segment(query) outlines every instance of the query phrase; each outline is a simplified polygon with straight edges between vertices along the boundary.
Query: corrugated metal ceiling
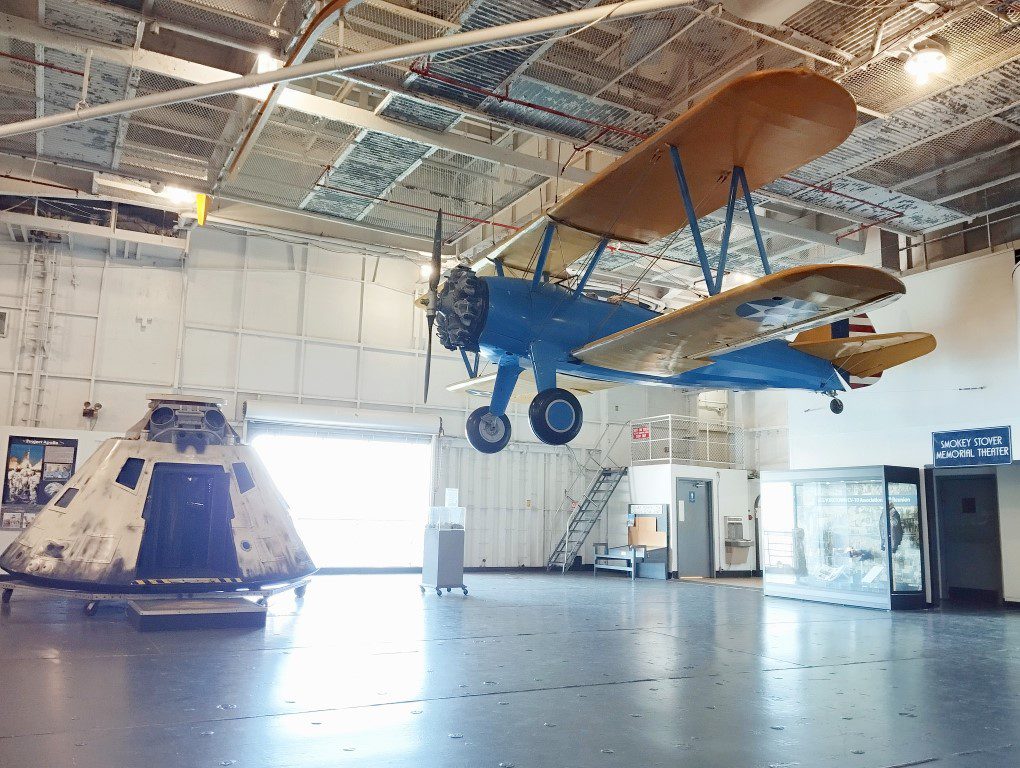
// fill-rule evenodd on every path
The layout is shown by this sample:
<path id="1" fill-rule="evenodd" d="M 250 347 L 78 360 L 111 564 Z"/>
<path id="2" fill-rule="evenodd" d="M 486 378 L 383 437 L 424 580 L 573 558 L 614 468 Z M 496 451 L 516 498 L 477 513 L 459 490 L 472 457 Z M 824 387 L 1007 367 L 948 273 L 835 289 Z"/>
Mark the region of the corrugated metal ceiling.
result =
<path id="1" fill-rule="evenodd" d="M 536 131 L 622 152 L 639 140 L 614 128 L 648 133 L 727 78 L 756 69 L 805 63 L 805 55 L 760 38 L 755 32 L 777 37 L 827 59 L 845 61 L 851 72 L 814 60 L 813 67 L 840 79 L 864 107 L 884 117 L 865 117 L 845 145 L 799 170 L 796 177 L 827 187 L 818 190 L 781 180 L 762 193 L 846 213 L 849 219 L 884 220 L 894 208 L 897 228 L 920 232 L 1016 199 L 1016 151 L 1006 150 L 950 177 L 915 178 L 1020 140 L 1020 32 L 975 3 L 912 4 L 898 11 L 861 0 L 856 9 L 815 1 L 779 31 L 682 9 L 634 21 L 614 20 L 564 39 L 516 49 L 434 57 L 428 71 L 465 85 L 460 87 L 414 73 L 407 62 L 362 70 L 357 77 L 399 90 L 398 95 L 325 77 L 302 86 L 344 101 L 357 99 L 383 117 L 439 134 L 479 128 L 491 117 L 491 141 L 513 149 Z M 226 194 L 422 236 L 429 234 L 434 208 L 451 212 L 446 236 L 457 237 L 546 181 L 547 177 L 277 106 L 241 172 L 222 187 Z M 47 131 L 39 145 L 31 135 L 3 141 L 0 151 L 42 157 L 186 182 L 198 188 L 216 177 L 256 100 L 232 95 Z M 311 57 L 332 56 L 336 49 L 364 50 L 583 7 L 584 0 L 422 1 L 413 5 L 367 0 L 347 13 L 343 33 L 329 31 Z M 155 0 L 150 12 L 168 25 L 188 26 L 215 51 L 215 38 L 232 38 L 224 53 L 253 63 L 254 49 L 285 51 L 308 7 L 296 0 Z M 36 116 L 36 68 L 23 60 L 41 59 L 45 113 L 70 111 L 79 100 L 84 56 L 0 38 L 0 76 L 8 95 L 0 107 L 5 123 Z M 139 16 L 94 1 L 46 0 L 42 24 L 77 39 L 130 47 L 139 39 Z M 881 58 L 863 67 L 882 25 L 882 46 L 934 31 L 950 45 L 951 78 L 920 89 L 905 78 L 899 58 Z M 167 74 L 139 71 L 93 59 L 87 101 L 97 104 L 188 84 Z M 783 265 L 834 256 L 804 243 L 770 236 L 770 250 Z M 693 257 L 689 236 L 683 233 L 645 250 L 681 260 Z M 491 91 L 609 126 L 610 130 L 473 91 L 467 87 Z M 737 247 L 733 268 L 755 271 L 753 249 Z M 137 11 L 141 5 L 127 0 L 117 5 Z M 639 257 L 618 252 L 617 263 Z"/>

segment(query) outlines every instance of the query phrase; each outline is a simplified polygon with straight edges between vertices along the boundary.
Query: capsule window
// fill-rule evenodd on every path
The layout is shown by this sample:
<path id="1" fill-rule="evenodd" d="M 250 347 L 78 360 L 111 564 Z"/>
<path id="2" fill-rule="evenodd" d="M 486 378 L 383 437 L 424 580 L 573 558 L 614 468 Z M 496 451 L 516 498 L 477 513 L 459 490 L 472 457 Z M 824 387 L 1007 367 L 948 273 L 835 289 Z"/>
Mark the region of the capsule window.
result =
<path id="1" fill-rule="evenodd" d="M 235 477 L 239 491 L 243 494 L 255 487 L 252 475 L 244 462 L 233 463 L 233 473 Z"/>
<path id="2" fill-rule="evenodd" d="M 116 479 L 117 483 L 132 490 L 136 488 L 138 482 L 144 466 L 144 460 L 136 457 L 132 457 L 126 459 Z"/>
<path id="3" fill-rule="evenodd" d="M 77 494 L 79 489 L 71 487 L 66 489 L 55 503 L 56 507 L 66 508 Z"/>

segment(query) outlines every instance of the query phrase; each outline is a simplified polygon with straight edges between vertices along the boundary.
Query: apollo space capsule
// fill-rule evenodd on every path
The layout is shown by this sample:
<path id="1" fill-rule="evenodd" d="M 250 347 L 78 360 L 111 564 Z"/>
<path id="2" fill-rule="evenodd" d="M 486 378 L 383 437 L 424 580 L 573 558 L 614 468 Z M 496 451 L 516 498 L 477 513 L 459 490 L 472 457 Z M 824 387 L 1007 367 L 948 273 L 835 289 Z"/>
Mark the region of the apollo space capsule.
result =
<path id="1" fill-rule="evenodd" d="M 149 396 L 149 412 L 122 438 L 106 440 L 0 557 L 0 568 L 27 580 L 57 586 L 124 591 L 227 589 L 253 588 L 300 579 L 316 570 L 294 527 L 288 507 L 253 448 L 243 444 L 225 418 L 216 399 L 167 394 Z"/>

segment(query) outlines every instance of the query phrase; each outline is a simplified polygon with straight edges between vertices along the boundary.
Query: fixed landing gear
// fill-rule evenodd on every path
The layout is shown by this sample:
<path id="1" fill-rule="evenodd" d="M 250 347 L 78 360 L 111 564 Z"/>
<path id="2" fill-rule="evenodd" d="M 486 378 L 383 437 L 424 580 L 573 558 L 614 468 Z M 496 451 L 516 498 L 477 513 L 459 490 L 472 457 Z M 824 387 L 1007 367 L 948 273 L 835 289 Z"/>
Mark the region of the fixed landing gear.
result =
<path id="1" fill-rule="evenodd" d="M 837 415 L 842 413 L 844 409 L 844 403 L 839 399 L 835 397 L 831 399 L 829 406 L 831 412 Z"/>
<path id="2" fill-rule="evenodd" d="M 545 443 L 553 445 L 563 445 L 571 441 L 580 431 L 583 420 L 583 413 L 579 401 L 570 391 L 560 388 L 551 388 L 542 391 L 533 399 L 529 409 L 529 419 L 535 435 Z"/>
<path id="3" fill-rule="evenodd" d="M 490 454 L 500 451 L 508 444 L 511 434 L 511 423 L 506 415 L 495 416 L 489 408 L 484 406 L 472 412 L 467 419 L 466 428 L 467 439 L 474 448 L 480 452 Z"/>

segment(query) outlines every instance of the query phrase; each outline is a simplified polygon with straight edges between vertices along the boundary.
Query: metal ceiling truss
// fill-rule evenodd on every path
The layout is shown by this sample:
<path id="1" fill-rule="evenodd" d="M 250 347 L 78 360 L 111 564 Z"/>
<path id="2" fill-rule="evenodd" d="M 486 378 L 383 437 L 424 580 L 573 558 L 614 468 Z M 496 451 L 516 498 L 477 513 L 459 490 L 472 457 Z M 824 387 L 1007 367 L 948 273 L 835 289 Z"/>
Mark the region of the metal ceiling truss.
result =
<path id="1" fill-rule="evenodd" d="M 280 89 L 275 107 L 260 110 L 265 93 L 229 94 L 0 140 L 0 151 L 174 183 L 197 190 L 213 188 L 242 205 L 273 206 L 304 221 L 338 220 L 366 238 L 373 228 L 416 244 L 427 234 L 437 206 L 454 213 L 446 233 L 466 255 L 501 237 L 574 184 L 581 183 L 664 121 L 685 110 L 723 82 L 749 70 L 806 63 L 842 81 L 865 109 L 849 142 L 794 175 L 812 186 L 782 180 L 755 193 L 765 248 L 776 266 L 838 257 L 862 242 L 852 231 L 874 224 L 905 233 L 930 231 L 1007 201 L 1016 191 L 1020 90 L 1020 34 L 977 2 L 912 3 L 895 7 L 864 1 L 841 6 L 817 0 L 776 30 L 749 24 L 704 1 L 634 20 L 609 19 L 567 37 L 535 37 L 528 48 L 433 56 L 428 69 L 446 79 L 443 83 L 417 75 L 413 61 L 394 62 L 342 75 L 327 74 Z M 259 49 L 283 57 L 300 47 L 303 34 L 326 4 L 300 0 L 145 0 L 139 12 L 101 0 L 15 0 L 0 20 L 0 82 L 8 91 L 4 123 L 70 110 L 79 99 L 87 51 L 92 51 L 88 102 L 98 104 L 221 80 L 250 70 Z M 387 0 L 362 0 L 306 45 L 307 62 L 353 54 L 593 5 L 592 0 L 428 0 L 411 9 Z M 952 77 L 919 88 L 904 77 L 900 55 L 914 42 L 936 33 L 950 42 Z M 680 233 L 650 247 L 606 253 L 607 266 L 647 261 L 637 250 L 662 257 L 666 275 L 696 254 L 689 233 Z M 737 206 L 729 264 L 754 271 L 751 242 Z M 722 217 L 701 222 L 709 240 L 717 235 Z M 803 214 L 824 223 L 815 231 L 803 226 Z"/>

